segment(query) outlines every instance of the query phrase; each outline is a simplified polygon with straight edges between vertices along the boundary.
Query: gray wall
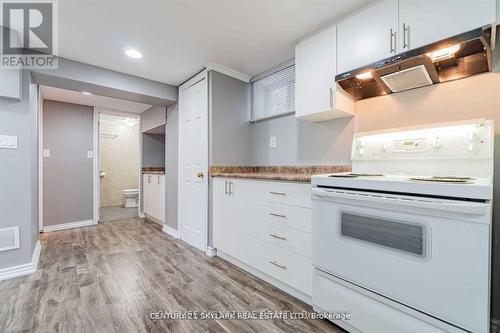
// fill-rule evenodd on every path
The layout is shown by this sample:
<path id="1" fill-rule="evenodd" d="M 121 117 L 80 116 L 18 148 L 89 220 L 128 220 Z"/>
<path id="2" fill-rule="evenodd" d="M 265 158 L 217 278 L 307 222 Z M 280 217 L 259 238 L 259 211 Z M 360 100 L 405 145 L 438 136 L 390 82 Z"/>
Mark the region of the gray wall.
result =
<path id="1" fill-rule="evenodd" d="M 62 58 L 59 58 L 59 64 L 58 69 L 38 70 L 32 71 L 33 77 L 36 83 L 75 91 L 88 91 L 98 95 L 112 97 L 155 105 L 169 105 L 177 102 L 178 94 L 178 88 L 174 86 L 122 73 L 83 63 Z"/>
<path id="2" fill-rule="evenodd" d="M 45 227 L 64 223 L 93 220 L 93 159 L 87 157 L 87 152 L 93 150 L 93 107 L 46 100 L 43 106 L 43 149 L 50 149 L 50 157 L 44 158 L 43 167 L 43 221 Z"/>
<path id="3" fill-rule="evenodd" d="M 166 121 L 166 108 L 161 106 L 153 106 L 141 114 L 141 132 L 145 132 L 163 125 L 165 125 Z"/>
<path id="4" fill-rule="evenodd" d="M 36 86 L 30 84 L 30 77 L 28 71 L 22 71 L 22 97 L 21 101 L 0 100 L 0 134 L 18 136 L 18 150 L 0 149 L 0 228 L 19 226 L 20 230 L 20 248 L 7 251 L 0 252 L 0 268 L 25 264 L 31 262 L 33 251 L 38 240 L 38 176 L 37 139 L 37 116 L 36 103 L 32 103 L 32 98 L 36 99 Z"/>
<path id="5" fill-rule="evenodd" d="M 176 104 L 167 108 L 166 142 L 166 206 L 166 219 L 165 224 L 177 230 L 178 224 L 178 141 L 179 115 L 178 104 Z"/>
<path id="6" fill-rule="evenodd" d="M 222 166 L 220 165 L 229 166 L 247 165 L 251 164 L 252 148 L 251 144 L 252 140 L 251 124 L 249 123 L 250 115 L 250 86 L 249 84 L 214 71 L 210 71 L 208 84 L 209 90 L 209 144 L 210 150 L 209 161 L 209 165 Z"/>
<path id="7" fill-rule="evenodd" d="M 252 161 L 254 165 L 272 166 L 281 165 L 351 165 L 350 153 L 354 127 L 354 118 L 340 119 L 318 123 L 313 123 L 297 119 L 294 114 L 287 116 L 265 120 L 253 124 L 253 144 Z M 276 136 L 277 148 L 269 148 L 270 136 Z"/>
<path id="8" fill-rule="evenodd" d="M 165 135 L 143 133 L 142 138 L 142 143 L 143 147 L 142 152 L 142 167 L 165 167 Z"/>

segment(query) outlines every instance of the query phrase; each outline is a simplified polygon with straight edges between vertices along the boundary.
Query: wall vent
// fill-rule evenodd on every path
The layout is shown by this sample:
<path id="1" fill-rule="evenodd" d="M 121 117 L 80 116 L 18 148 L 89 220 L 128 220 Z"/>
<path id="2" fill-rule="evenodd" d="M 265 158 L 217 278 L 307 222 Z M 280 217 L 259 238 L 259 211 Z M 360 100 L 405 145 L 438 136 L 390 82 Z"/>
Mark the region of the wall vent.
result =
<path id="1" fill-rule="evenodd" d="M 14 226 L 16 227 L 12 227 L 0 229 L 0 251 L 4 251 L 14 249 L 16 249 L 20 247 L 19 240 L 19 226 Z"/>

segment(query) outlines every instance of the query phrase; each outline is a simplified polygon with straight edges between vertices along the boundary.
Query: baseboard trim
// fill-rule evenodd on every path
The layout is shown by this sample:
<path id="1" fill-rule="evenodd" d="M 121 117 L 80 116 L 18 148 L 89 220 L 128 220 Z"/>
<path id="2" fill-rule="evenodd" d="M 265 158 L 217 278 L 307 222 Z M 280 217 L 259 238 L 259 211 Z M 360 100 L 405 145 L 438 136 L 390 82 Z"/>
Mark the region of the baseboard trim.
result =
<path id="1" fill-rule="evenodd" d="M 312 305 L 312 297 L 268 275 L 229 255 L 221 251 L 217 250 L 217 256 L 229 262 L 253 275 L 267 282 L 288 294 L 296 298 L 309 305 Z"/>
<path id="2" fill-rule="evenodd" d="M 167 234 L 174 238 L 179 239 L 179 234 L 178 230 L 175 229 L 169 226 L 165 225 L 163 225 L 162 231 Z"/>
<path id="3" fill-rule="evenodd" d="M 81 221 L 66 223 L 56 225 L 46 226 L 43 227 L 43 232 L 51 232 L 69 229 L 82 227 L 94 225 L 98 224 L 95 221 L 91 220 L 84 220 L 86 221 Z"/>
<path id="4" fill-rule="evenodd" d="M 212 257 L 216 256 L 217 255 L 217 251 L 214 247 L 208 246 L 210 247 L 207 247 L 205 252 L 207 256 Z"/>
<path id="5" fill-rule="evenodd" d="M 41 246 L 40 241 L 37 241 L 32 257 L 31 262 L 26 264 L 0 269 L 0 281 L 9 279 L 17 277 L 31 274 L 36 272 L 41 251 Z"/>

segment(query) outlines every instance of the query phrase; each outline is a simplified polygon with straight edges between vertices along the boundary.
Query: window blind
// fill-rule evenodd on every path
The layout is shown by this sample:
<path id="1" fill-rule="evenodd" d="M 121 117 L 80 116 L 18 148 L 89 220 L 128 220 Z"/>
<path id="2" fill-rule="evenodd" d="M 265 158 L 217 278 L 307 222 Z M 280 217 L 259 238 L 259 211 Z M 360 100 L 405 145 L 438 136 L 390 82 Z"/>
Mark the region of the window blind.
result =
<path id="1" fill-rule="evenodd" d="M 264 118 L 273 117 L 278 115 L 287 114 L 295 111 L 295 66 L 293 65 L 252 82 L 252 120 L 258 120 Z"/>

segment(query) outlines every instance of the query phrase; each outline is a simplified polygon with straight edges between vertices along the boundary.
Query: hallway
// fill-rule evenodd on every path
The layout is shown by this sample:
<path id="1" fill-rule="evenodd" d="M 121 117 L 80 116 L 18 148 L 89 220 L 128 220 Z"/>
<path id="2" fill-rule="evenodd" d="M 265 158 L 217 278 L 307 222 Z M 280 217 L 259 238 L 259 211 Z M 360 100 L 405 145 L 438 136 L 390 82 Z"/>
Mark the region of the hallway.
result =
<path id="1" fill-rule="evenodd" d="M 180 241 L 173 239 L 161 232 L 159 225 L 136 218 L 132 218 L 114 222 L 105 223 L 95 226 L 41 234 L 42 251 L 37 272 L 32 275 L 0 282 L 0 332 L 30 331 L 35 332 L 219 332 L 341 332 L 338 328 L 323 320 L 151 320 L 150 313 L 161 311 L 291 311 L 312 311 L 309 307 L 227 262 L 219 258 L 211 258 Z"/>

